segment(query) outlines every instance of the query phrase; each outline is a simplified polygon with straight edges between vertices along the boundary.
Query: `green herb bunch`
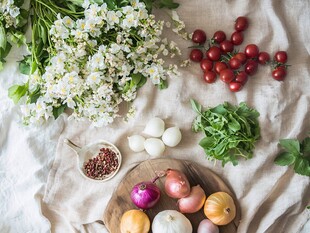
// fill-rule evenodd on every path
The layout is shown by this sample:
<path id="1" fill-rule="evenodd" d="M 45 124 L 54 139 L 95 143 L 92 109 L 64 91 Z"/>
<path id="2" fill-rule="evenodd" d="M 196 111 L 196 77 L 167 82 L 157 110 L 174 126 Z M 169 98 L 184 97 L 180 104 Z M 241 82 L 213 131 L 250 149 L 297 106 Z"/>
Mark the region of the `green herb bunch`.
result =
<path id="1" fill-rule="evenodd" d="M 204 110 L 200 104 L 194 100 L 191 100 L 191 104 L 193 109 L 198 115 L 193 122 L 192 129 L 195 132 L 203 132 L 206 136 L 198 143 L 204 150 L 208 158 L 214 160 L 214 159 L 222 161 L 222 166 L 229 162 L 230 162 L 234 165 L 238 165 L 238 157 L 242 157 L 246 159 L 252 158 L 255 146 L 255 142 L 260 138 L 260 128 L 258 118 L 260 114 L 254 109 L 249 108 L 244 102 L 240 103 L 239 106 L 234 106 L 226 102 L 215 107 Z"/>
<path id="2" fill-rule="evenodd" d="M 294 169 L 295 172 L 301 175 L 308 176 L 310 176 L 310 137 L 306 137 L 303 141 L 300 142 L 296 139 L 281 139 L 279 143 L 281 147 L 285 149 L 286 150 L 278 154 L 275 160 L 275 164 L 282 166 L 288 166 L 292 165 Z"/>

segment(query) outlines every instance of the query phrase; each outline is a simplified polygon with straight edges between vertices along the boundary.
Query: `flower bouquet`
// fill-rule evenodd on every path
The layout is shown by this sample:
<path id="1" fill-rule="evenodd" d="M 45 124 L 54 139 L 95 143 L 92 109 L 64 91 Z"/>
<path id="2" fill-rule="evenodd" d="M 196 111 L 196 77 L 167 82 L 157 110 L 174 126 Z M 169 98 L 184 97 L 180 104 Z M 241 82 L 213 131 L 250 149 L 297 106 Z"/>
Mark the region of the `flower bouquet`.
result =
<path id="1" fill-rule="evenodd" d="M 173 56 L 181 52 L 174 42 L 161 38 L 164 22 L 156 19 L 151 13 L 153 5 L 173 9 L 179 6 L 171 0 L 162 0 L 158 1 L 150 0 L 72 0 L 68 1 L 60 0 L 31 0 L 28 11 L 31 16 L 29 20 L 32 32 L 31 43 L 26 44 L 31 54 L 25 57 L 19 66 L 22 73 L 28 75 L 27 82 L 22 85 L 14 85 L 9 90 L 9 95 L 15 103 L 20 103 L 24 124 L 40 124 L 51 118 L 56 118 L 67 108 L 72 110 L 71 117 L 80 120 L 85 118 L 98 127 L 109 124 L 118 116 L 120 103 L 131 102 L 137 97 L 137 90 L 145 84 L 148 79 L 159 88 L 165 88 L 168 76 L 177 74 L 177 66 L 172 64 L 167 65 L 163 58 L 169 54 Z M 23 1 L 7 0 L 7 4 L 17 2 L 19 7 Z M 175 15 L 173 19 L 179 26 L 183 25 Z M 7 16 L 9 9 L 2 14 Z M 16 21 L 13 26 L 17 25 Z"/>

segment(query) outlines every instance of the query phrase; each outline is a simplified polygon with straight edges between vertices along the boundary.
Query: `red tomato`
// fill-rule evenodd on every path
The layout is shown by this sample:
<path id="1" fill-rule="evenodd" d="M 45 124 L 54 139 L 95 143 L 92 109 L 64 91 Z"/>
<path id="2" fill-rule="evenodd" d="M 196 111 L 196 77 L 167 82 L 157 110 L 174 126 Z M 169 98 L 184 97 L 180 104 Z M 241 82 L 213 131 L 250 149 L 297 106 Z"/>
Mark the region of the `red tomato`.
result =
<path id="1" fill-rule="evenodd" d="M 241 90 L 243 86 L 241 83 L 237 82 L 230 82 L 229 85 L 229 89 L 233 92 L 237 92 Z"/>
<path id="2" fill-rule="evenodd" d="M 229 65 L 231 69 L 236 70 L 234 69 L 238 69 L 242 66 L 242 62 L 238 59 L 234 57 L 232 57 L 229 61 Z"/>
<path id="3" fill-rule="evenodd" d="M 246 17 L 242 16 L 241 16 L 237 18 L 235 22 L 235 26 L 234 26 L 236 31 L 243 31 L 247 29 L 248 27 L 248 19 Z"/>
<path id="4" fill-rule="evenodd" d="M 227 64 L 223 62 L 218 61 L 218 62 L 215 63 L 214 68 L 215 72 L 218 74 L 220 74 L 221 71 L 228 68 Z"/>
<path id="5" fill-rule="evenodd" d="M 234 45 L 238 45 L 242 44 L 243 40 L 244 40 L 243 33 L 240 31 L 236 31 L 232 33 L 231 37 L 231 41 Z"/>
<path id="6" fill-rule="evenodd" d="M 206 39 L 206 33 L 202 30 L 198 29 L 194 31 L 192 36 L 192 40 L 194 43 L 198 43 L 201 44 L 205 43 Z"/>
<path id="7" fill-rule="evenodd" d="M 201 50 L 197 49 L 193 49 L 190 54 L 190 60 L 191 60 L 195 62 L 200 62 L 203 58 L 203 54 Z"/>
<path id="8" fill-rule="evenodd" d="M 257 45 L 253 44 L 250 44 L 246 46 L 245 49 L 245 53 L 248 58 L 253 58 L 257 57 L 259 53 L 259 49 Z"/>
<path id="9" fill-rule="evenodd" d="M 278 81 L 283 81 L 285 79 L 287 72 L 285 67 L 284 66 L 281 66 L 277 67 L 277 68 L 273 70 L 272 75 L 273 78 Z"/>
<path id="10" fill-rule="evenodd" d="M 276 52 L 276 53 L 274 57 L 274 60 L 278 62 L 283 64 L 287 62 L 287 53 L 284 51 L 280 51 Z"/>
<path id="11" fill-rule="evenodd" d="M 223 52 L 228 53 L 228 52 L 232 52 L 234 48 L 234 46 L 232 42 L 228 40 L 224 40 L 224 41 L 220 43 L 220 48 Z"/>
<path id="12" fill-rule="evenodd" d="M 204 71 L 203 77 L 204 81 L 208 83 L 214 83 L 216 80 L 216 73 L 213 71 L 206 71 L 205 73 Z"/>
<path id="13" fill-rule="evenodd" d="M 204 71 L 208 71 L 212 70 L 213 66 L 213 62 L 206 58 L 205 58 L 201 60 L 200 65 L 201 69 Z"/>
<path id="14" fill-rule="evenodd" d="M 241 61 L 242 64 L 246 64 L 245 63 L 247 59 L 247 58 L 245 54 L 241 52 L 238 52 L 238 53 L 234 55 L 234 57 Z"/>
<path id="15" fill-rule="evenodd" d="M 240 71 L 236 76 L 235 80 L 234 81 L 241 83 L 243 85 L 245 85 L 248 79 L 248 76 L 246 72 L 244 71 Z"/>
<path id="16" fill-rule="evenodd" d="M 226 36 L 225 32 L 221 31 L 216 31 L 213 36 L 214 41 L 219 44 L 219 43 L 223 42 L 226 38 Z"/>
<path id="17" fill-rule="evenodd" d="M 227 68 L 227 69 L 222 70 L 220 73 L 220 78 L 223 82 L 228 83 L 229 83 L 234 80 L 235 76 L 233 70 Z"/>
<path id="18" fill-rule="evenodd" d="M 219 47 L 215 46 L 211 46 L 213 47 L 210 47 L 206 54 L 208 58 L 212 61 L 217 61 L 219 60 L 221 55 L 221 51 Z"/>
<path id="19" fill-rule="evenodd" d="M 258 63 L 263 65 L 267 64 L 270 60 L 270 55 L 266 52 L 260 52 L 258 56 Z"/>
<path id="20" fill-rule="evenodd" d="M 258 63 L 254 60 L 248 60 L 246 64 L 245 65 L 245 71 L 249 76 L 250 74 L 250 76 L 255 74 L 257 71 L 258 67 Z"/>

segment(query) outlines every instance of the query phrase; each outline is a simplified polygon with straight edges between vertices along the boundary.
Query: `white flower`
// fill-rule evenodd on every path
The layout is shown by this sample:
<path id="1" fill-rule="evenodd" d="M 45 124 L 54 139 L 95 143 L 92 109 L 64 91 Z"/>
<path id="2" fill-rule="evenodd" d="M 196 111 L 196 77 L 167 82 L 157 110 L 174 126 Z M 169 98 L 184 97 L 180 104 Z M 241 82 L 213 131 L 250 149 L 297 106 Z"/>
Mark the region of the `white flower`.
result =
<path id="1" fill-rule="evenodd" d="M 16 18 L 20 13 L 20 9 L 17 7 L 13 7 L 9 9 L 9 14 L 14 18 Z"/>
<path id="2" fill-rule="evenodd" d="M 133 13 L 131 14 L 127 14 L 125 18 L 122 23 L 122 27 L 126 29 L 126 28 L 137 27 L 138 22 L 137 19 L 136 19 L 134 14 Z"/>
<path id="3" fill-rule="evenodd" d="M 64 25 L 69 28 L 73 28 L 74 24 L 74 22 L 70 17 L 66 16 L 62 19 Z"/>
<path id="4" fill-rule="evenodd" d="M 114 11 L 108 11 L 107 14 L 107 23 L 110 25 L 118 24 L 119 23 L 119 19 L 122 15 L 121 12 L 117 11 L 116 12 Z"/>
<path id="5" fill-rule="evenodd" d="M 83 4 L 82 5 L 83 8 L 86 9 L 89 7 L 90 3 L 90 1 L 88 0 L 84 0 Z"/>

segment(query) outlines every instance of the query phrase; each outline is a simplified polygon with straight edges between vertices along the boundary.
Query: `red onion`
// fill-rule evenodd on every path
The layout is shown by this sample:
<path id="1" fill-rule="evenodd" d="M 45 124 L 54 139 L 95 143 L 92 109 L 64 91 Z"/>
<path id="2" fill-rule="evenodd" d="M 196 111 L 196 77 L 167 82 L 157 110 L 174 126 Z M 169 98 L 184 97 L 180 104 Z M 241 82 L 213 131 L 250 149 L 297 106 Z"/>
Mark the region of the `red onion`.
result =
<path id="1" fill-rule="evenodd" d="M 199 186 L 201 185 L 198 185 L 193 187 L 192 186 L 190 194 L 187 196 L 178 200 L 178 206 L 181 213 L 194 213 L 200 210 L 203 206 L 205 202 L 206 198 L 206 196 L 204 190 Z"/>
<path id="2" fill-rule="evenodd" d="M 190 185 L 188 180 L 186 176 L 180 171 L 172 169 L 168 169 L 166 172 L 167 175 L 165 183 L 165 190 L 168 196 L 172 197 L 173 198 L 182 198 L 189 195 L 190 193 Z"/>
<path id="3" fill-rule="evenodd" d="M 133 188 L 130 196 L 133 203 L 139 208 L 144 210 L 152 208 L 159 200 L 160 198 L 160 189 L 156 186 L 155 181 L 158 179 L 156 178 L 152 181 L 146 181 L 136 184 Z"/>

